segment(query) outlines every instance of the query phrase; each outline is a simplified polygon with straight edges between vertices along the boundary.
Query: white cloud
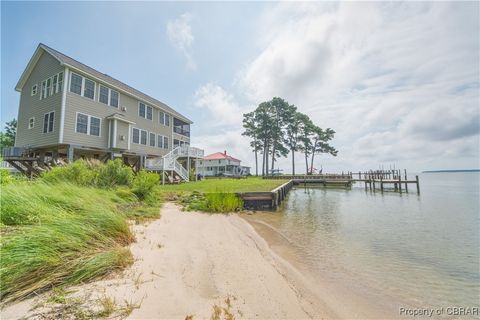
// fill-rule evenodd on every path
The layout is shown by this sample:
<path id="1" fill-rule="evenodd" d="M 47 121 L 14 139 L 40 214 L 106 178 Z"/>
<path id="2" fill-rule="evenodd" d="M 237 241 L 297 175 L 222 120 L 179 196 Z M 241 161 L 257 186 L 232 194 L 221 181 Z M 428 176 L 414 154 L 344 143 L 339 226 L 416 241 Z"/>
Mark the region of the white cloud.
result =
<path id="1" fill-rule="evenodd" d="M 244 111 L 236 102 L 233 96 L 225 91 L 222 87 L 212 83 L 207 84 L 202 86 L 195 91 L 195 106 L 201 109 L 204 114 L 212 125 L 223 126 L 229 126 L 233 125 L 237 126 L 241 125 Z"/>
<path id="2" fill-rule="evenodd" d="M 175 48 L 181 52 L 185 57 L 187 61 L 187 67 L 191 69 L 196 69 L 196 64 L 192 56 L 191 51 L 191 47 L 194 41 L 194 37 L 192 33 L 190 22 L 193 16 L 189 13 L 184 13 L 177 18 L 173 20 L 168 20 L 166 28 L 167 36 Z"/>
<path id="3" fill-rule="evenodd" d="M 338 132 L 334 144 L 340 151 L 338 158 L 320 157 L 317 162 L 329 165 L 331 170 L 346 169 L 364 169 L 388 163 L 413 166 L 415 171 L 426 166 L 445 167 L 478 166 L 480 126 L 479 93 L 479 36 L 478 3 L 348 3 L 308 3 L 300 4 L 282 3 L 269 10 L 259 19 L 258 46 L 262 49 L 239 73 L 237 80 L 238 86 L 254 104 L 278 96 L 285 98 L 311 117 L 320 126 L 333 128 Z M 280 162 L 285 170 L 289 170 L 289 159 Z"/>

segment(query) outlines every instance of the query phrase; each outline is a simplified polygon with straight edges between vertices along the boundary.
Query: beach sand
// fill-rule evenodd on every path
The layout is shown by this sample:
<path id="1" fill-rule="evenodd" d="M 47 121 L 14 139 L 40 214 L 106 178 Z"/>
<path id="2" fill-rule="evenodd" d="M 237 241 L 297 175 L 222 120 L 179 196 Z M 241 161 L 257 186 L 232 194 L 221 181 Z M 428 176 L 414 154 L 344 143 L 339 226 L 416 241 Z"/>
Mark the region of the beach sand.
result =
<path id="1" fill-rule="evenodd" d="M 129 319 L 183 319 L 192 315 L 194 319 L 210 319 L 216 310 L 222 310 L 223 316 L 230 314 L 238 319 L 300 319 L 365 318 L 365 313 L 341 314 L 337 313 L 348 301 L 325 299 L 329 292 L 324 292 L 323 296 L 318 294 L 318 286 L 285 259 L 273 252 L 267 243 L 244 218 L 238 215 L 227 215 L 184 212 L 173 203 L 166 203 L 161 210 L 161 218 L 145 225 L 133 225 L 137 240 L 131 247 L 135 260 L 133 266 L 127 270 L 108 279 L 76 287 L 74 295 L 81 296 L 88 292 L 90 300 L 104 296 L 112 298 L 119 306 L 127 302 L 138 306 L 129 315 Z M 30 310 L 38 301 L 31 299 L 13 305 L 2 310 L 2 319 L 12 319 L 39 312 Z"/>

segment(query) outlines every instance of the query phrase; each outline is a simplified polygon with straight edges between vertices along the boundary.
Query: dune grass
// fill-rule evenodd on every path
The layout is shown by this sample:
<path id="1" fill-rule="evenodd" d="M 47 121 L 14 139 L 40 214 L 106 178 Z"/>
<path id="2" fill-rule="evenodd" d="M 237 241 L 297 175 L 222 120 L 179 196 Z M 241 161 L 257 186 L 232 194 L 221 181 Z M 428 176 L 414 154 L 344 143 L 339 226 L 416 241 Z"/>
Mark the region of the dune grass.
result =
<path id="1" fill-rule="evenodd" d="M 206 179 L 199 181 L 192 181 L 188 183 L 169 185 L 162 185 L 158 187 L 160 191 L 165 192 L 191 192 L 195 191 L 205 193 L 216 193 L 220 192 L 225 193 L 250 192 L 267 192 L 289 181 L 287 180 L 275 180 L 263 179 L 259 177 L 249 177 L 245 179 L 218 178 Z"/>
<path id="2" fill-rule="evenodd" d="M 135 240 L 126 221 L 134 215 L 138 218 L 144 216 L 159 217 L 158 205 L 153 207 L 139 205 L 134 194 L 126 190 L 106 190 L 78 186 L 67 183 L 45 183 L 40 180 L 9 184 L 2 187 L 1 198 L 1 213 L 0 218 L 2 235 L 0 246 L 0 297 L 3 303 L 24 297 L 32 293 L 51 288 L 57 285 L 68 285 L 81 283 L 104 275 L 114 270 L 121 269 L 134 262 L 131 253 L 125 246 Z"/>

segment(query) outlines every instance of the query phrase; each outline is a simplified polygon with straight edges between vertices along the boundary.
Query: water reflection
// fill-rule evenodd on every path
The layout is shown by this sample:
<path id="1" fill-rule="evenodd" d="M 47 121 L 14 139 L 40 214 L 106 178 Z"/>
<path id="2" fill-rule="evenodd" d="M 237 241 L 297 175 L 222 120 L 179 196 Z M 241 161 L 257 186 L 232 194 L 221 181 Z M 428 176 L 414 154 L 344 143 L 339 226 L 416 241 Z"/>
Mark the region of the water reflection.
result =
<path id="1" fill-rule="evenodd" d="M 287 199 L 276 213 L 265 214 L 258 216 L 291 241 L 307 265 L 317 273 L 349 281 L 353 279 L 357 283 L 387 292 L 395 299 L 413 304 L 438 306 L 455 305 L 477 305 L 480 292 L 480 264 L 479 247 L 480 243 L 479 192 L 479 174 L 464 174 L 422 175 L 421 195 L 414 193 L 375 192 L 367 191 L 361 185 L 350 190 L 306 188 L 299 187 L 291 191 Z"/>

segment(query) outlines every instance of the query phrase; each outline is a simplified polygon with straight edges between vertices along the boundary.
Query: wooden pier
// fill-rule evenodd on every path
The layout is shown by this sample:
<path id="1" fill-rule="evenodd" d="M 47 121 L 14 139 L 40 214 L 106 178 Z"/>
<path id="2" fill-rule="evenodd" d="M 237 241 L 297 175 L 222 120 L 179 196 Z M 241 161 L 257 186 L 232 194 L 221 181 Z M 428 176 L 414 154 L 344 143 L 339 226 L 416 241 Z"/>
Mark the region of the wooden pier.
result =
<path id="1" fill-rule="evenodd" d="M 303 175 L 287 175 L 265 176 L 264 179 L 285 179 L 292 180 L 294 184 L 298 185 L 301 184 L 314 184 L 329 187 L 351 187 L 353 183 L 363 183 L 365 187 L 365 190 L 380 191 L 392 190 L 400 193 L 409 192 L 409 185 L 414 185 L 418 194 L 420 194 L 420 188 L 418 175 L 413 179 L 409 179 L 407 175 L 407 171 L 405 170 L 371 170 L 357 173 L 349 172 L 343 172 L 340 174 Z"/>

